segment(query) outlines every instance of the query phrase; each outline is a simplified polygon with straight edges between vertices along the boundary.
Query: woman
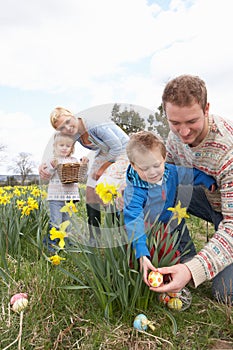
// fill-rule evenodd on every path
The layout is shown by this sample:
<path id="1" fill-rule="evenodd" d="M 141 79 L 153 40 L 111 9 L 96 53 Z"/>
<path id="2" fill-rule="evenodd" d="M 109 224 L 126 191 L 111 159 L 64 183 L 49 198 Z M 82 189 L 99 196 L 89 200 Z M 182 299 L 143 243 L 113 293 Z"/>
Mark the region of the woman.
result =
<path id="1" fill-rule="evenodd" d="M 86 193 L 86 204 L 90 234 L 90 243 L 94 243 L 93 226 L 95 226 L 97 234 L 99 232 L 98 228 L 100 223 L 100 205 L 101 201 L 99 197 L 95 192 L 96 183 L 107 181 L 120 187 L 123 187 L 125 183 L 125 175 L 128 164 L 128 159 L 126 153 L 126 146 L 129 138 L 125 132 L 112 121 L 98 122 L 84 118 L 76 117 L 73 113 L 66 109 L 61 107 L 57 107 L 50 113 L 50 122 L 55 129 L 63 134 L 72 136 L 77 141 L 84 147 L 88 149 L 96 152 L 94 160 L 88 175 Z M 44 164 L 39 169 L 40 176 L 44 179 L 49 179 L 50 176 Z"/>

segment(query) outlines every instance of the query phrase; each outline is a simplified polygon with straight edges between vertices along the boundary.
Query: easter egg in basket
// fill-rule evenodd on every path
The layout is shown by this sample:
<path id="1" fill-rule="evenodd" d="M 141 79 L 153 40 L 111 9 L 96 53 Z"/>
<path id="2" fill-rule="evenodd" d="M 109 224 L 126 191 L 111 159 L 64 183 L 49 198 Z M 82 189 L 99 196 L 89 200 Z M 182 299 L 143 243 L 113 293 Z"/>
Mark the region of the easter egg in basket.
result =
<path id="1" fill-rule="evenodd" d="M 175 310 L 181 310 L 182 308 L 182 302 L 179 298 L 175 297 L 171 298 L 170 299 L 167 303 L 168 308 Z"/>

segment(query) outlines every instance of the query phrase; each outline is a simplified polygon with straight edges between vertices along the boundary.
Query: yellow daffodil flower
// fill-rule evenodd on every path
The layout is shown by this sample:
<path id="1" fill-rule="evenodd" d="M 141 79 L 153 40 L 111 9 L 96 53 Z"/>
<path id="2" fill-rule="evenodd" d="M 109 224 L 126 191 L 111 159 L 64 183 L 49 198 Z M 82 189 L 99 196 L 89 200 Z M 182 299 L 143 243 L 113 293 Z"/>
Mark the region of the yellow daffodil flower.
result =
<path id="1" fill-rule="evenodd" d="M 119 189 L 115 186 L 110 184 L 104 183 L 100 183 L 96 186 L 95 190 L 99 197 L 100 197 L 104 204 L 108 204 L 113 202 L 116 197 L 120 197 L 121 196 L 120 192 L 116 191 Z"/>
<path id="2" fill-rule="evenodd" d="M 31 191 L 31 194 L 35 197 L 39 197 L 41 194 L 41 192 L 39 188 L 38 187 L 34 187 Z"/>
<path id="3" fill-rule="evenodd" d="M 4 194 L 4 195 L 0 197 L 0 204 L 7 205 L 5 204 L 10 204 L 10 202 L 11 196 L 6 194 Z"/>
<path id="4" fill-rule="evenodd" d="M 19 197 L 21 195 L 21 191 L 16 187 L 13 192 L 15 196 Z"/>
<path id="5" fill-rule="evenodd" d="M 31 211 L 31 208 L 28 206 L 23 206 L 22 209 L 21 213 L 22 213 L 21 217 L 25 216 L 29 216 Z"/>
<path id="6" fill-rule="evenodd" d="M 54 265 L 59 265 L 62 260 L 66 260 L 67 259 L 63 258 L 56 254 L 57 255 L 54 255 L 50 257 L 49 258 L 49 259 L 52 263 Z"/>
<path id="7" fill-rule="evenodd" d="M 44 190 L 42 190 L 41 193 L 41 197 L 42 199 L 46 199 L 47 197 L 47 192 Z"/>
<path id="8" fill-rule="evenodd" d="M 27 202 L 28 206 L 32 209 L 30 210 L 37 209 L 38 209 L 38 202 L 34 199 L 35 198 L 29 197 Z"/>
<path id="9" fill-rule="evenodd" d="M 54 240 L 58 238 L 60 240 L 58 244 L 61 249 L 63 249 L 65 246 L 65 242 L 64 238 L 67 237 L 67 233 L 65 231 L 67 227 L 68 227 L 70 223 L 69 221 L 65 221 L 59 225 L 59 230 L 57 230 L 54 226 L 50 231 L 50 236 L 51 240 Z"/>
<path id="10" fill-rule="evenodd" d="M 5 193 L 5 189 L 4 189 L 0 187 L 0 196 L 4 194 Z"/>
<path id="11" fill-rule="evenodd" d="M 66 202 L 65 206 L 63 206 L 60 210 L 60 212 L 67 212 L 69 215 L 71 217 L 73 213 L 77 212 L 78 211 L 75 205 L 72 200 L 70 202 Z"/>
<path id="12" fill-rule="evenodd" d="M 179 225 L 182 219 L 185 218 L 189 218 L 189 214 L 188 216 L 186 209 L 188 208 L 181 208 L 181 203 L 179 200 L 178 203 L 174 208 L 170 207 L 166 210 L 172 211 L 174 213 L 172 219 L 176 219 L 177 217 L 178 221 L 178 225 Z"/>
<path id="13" fill-rule="evenodd" d="M 19 209 L 23 209 L 21 208 L 25 205 L 25 201 L 23 200 L 17 200 L 16 202 L 18 210 Z"/>

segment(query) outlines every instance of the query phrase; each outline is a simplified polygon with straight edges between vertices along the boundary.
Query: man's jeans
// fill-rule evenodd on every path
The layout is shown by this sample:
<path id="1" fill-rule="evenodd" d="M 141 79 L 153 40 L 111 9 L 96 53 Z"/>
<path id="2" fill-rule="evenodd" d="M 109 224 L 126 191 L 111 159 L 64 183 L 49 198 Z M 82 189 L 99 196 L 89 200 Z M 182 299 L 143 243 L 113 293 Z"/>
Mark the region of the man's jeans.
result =
<path id="1" fill-rule="evenodd" d="M 213 210 L 208 200 L 202 187 L 200 186 L 190 187 L 192 186 L 180 186 L 178 193 L 178 197 L 181 201 L 182 205 L 188 207 L 188 212 L 191 214 L 214 224 L 216 231 L 219 224 L 223 218 L 222 214 Z M 222 271 L 213 279 L 212 288 L 212 293 L 214 297 L 220 301 L 226 302 L 233 303 L 233 264 L 231 264 Z"/>

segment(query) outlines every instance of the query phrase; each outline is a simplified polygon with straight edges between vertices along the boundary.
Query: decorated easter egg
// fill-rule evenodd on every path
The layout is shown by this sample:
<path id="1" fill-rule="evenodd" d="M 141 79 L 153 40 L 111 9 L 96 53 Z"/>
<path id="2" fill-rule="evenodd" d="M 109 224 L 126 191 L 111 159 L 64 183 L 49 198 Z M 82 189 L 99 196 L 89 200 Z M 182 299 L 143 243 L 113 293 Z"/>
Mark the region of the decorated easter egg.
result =
<path id="1" fill-rule="evenodd" d="M 160 302 L 164 304 L 168 304 L 166 303 L 170 300 L 170 296 L 166 293 L 160 293 L 158 297 Z"/>
<path id="2" fill-rule="evenodd" d="M 148 322 L 148 321 L 147 317 L 143 314 L 140 314 L 136 316 L 133 323 L 134 328 L 138 330 L 145 330 L 143 331 L 147 330 Z"/>
<path id="3" fill-rule="evenodd" d="M 180 297 L 182 293 L 180 292 L 168 292 L 167 294 L 171 297 L 175 297 L 179 298 Z"/>
<path id="4" fill-rule="evenodd" d="M 157 271 L 155 272 L 156 271 L 151 271 L 148 276 L 148 281 L 149 283 L 152 287 L 156 287 L 160 286 L 163 281 L 163 275 Z"/>
<path id="5" fill-rule="evenodd" d="M 24 309 L 27 307 L 28 303 L 28 297 L 26 293 L 18 293 L 14 295 L 13 295 L 10 301 L 10 303 L 12 306 L 12 310 L 15 312 L 19 313 Z"/>
<path id="6" fill-rule="evenodd" d="M 182 306 L 182 301 L 178 298 L 174 297 L 172 298 L 168 301 L 167 306 L 171 309 L 177 310 L 181 310 Z"/>

